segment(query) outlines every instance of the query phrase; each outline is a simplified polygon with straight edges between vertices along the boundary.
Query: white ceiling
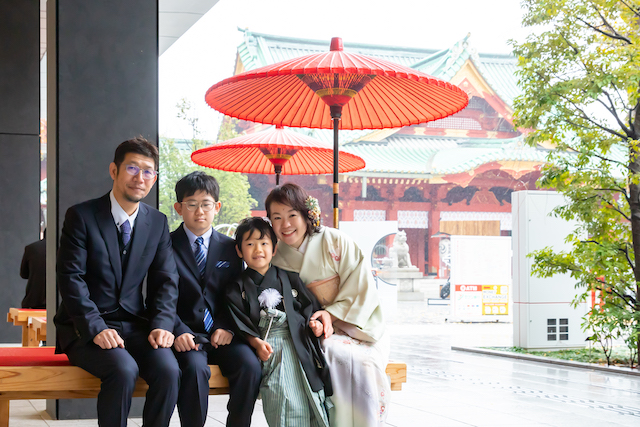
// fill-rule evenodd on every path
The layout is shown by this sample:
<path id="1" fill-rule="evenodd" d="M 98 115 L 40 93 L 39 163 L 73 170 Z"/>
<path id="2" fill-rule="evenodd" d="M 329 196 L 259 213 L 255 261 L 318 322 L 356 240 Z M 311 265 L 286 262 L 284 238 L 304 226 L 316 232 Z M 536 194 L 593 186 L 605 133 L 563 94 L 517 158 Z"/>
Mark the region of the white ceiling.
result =
<path id="1" fill-rule="evenodd" d="M 159 55 L 161 55 L 208 11 L 219 1 L 217 0 L 159 0 Z M 46 0 L 40 0 L 40 56 L 41 60 L 46 50 Z"/>
<path id="2" fill-rule="evenodd" d="M 163 53 L 207 12 L 219 1 L 217 0 L 159 0 L 159 56 Z"/>

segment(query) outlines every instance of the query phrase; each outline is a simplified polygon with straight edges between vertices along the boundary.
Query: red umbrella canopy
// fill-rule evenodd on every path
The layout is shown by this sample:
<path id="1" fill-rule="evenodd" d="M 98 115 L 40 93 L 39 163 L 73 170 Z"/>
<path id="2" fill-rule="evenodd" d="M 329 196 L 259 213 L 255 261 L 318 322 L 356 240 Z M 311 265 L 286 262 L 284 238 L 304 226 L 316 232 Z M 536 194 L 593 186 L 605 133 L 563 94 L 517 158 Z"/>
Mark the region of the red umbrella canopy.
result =
<path id="1" fill-rule="evenodd" d="M 468 100 L 466 93 L 456 86 L 415 70 L 388 61 L 342 51 L 342 39 L 333 38 L 329 52 L 304 56 L 242 73 L 224 80 L 211 87 L 206 93 L 205 100 L 212 108 L 236 118 L 262 123 L 288 126 L 328 129 L 334 127 L 329 106 L 343 107 L 339 129 L 375 129 L 401 127 L 436 120 L 454 114 L 467 106 Z"/>
<path id="2" fill-rule="evenodd" d="M 275 129 L 242 136 L 207 147 L 198 150 L 192 153 L 191 158 L 194 163 L 203 166 L 226 171 L 263 174 L 272 174 L 281 166 L 281 174 L 288 175 L 311 174 L 330 174 L 333 170 L 333 149 L 331 145 L 292 131 L 287 131 L 278 127 Z M 339 172 L 343 173 L 358 170 L 365 167 L 365 161 L 358 156 L 345 152 L 339 151 Z"/>

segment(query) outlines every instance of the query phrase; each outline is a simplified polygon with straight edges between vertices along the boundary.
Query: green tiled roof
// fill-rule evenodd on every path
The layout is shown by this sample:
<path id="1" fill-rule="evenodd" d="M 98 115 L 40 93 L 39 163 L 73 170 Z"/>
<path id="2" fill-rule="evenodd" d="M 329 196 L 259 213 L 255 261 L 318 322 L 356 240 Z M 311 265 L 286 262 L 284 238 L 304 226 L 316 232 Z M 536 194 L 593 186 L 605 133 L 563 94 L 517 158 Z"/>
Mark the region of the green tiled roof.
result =
<path id="1" fill-rule="evenodd" d="M 410 66 L 410 67 L 444 80 L 449 81 L 459 70 L 467 59 L 471 60 L 486 81 L 504 102 L 512 107 L 513 100 L 519 93 L 515 72 L 517 67 L 515 58 L 511 55 L 478 53 L 469 46 L 469 34 L 464 39 L 460 40 L 451 48 L 439 51 Z"/>
<path id="2" fill-rule="evenodd" d="M 548 151 L 530 147 L 523 144 L 522 137 L 511 139 L 482 139 L 408 135 L 394 135 L 380 142 L 359 142 L 345 144 L 341 149 L 364 158 L 366 165 L 365 169 L 355 173 L 407 174 L 440 175 L 455 174 L 470 171 L 484 164 L 496 161 L 525 161 L 544 162 Z"/>
<path id="3" fill-rule="evenodd" d="M 244 42 L 237 48 L 246 70 L 250 70 L 300 56 L 329 51 L 330 40 L 319 40 L 294 38 L 251 32 L 247 30 L 239 30 L 244 32 Z M 344 50 L 351 52 L 380 58 L 406 66 L 409 66 L 434 53 L 436 49 L 424 49 L 373 45 L 357 43 L 352 43 L 344 39 Z"/>
<path id="4" fill-rule="evenodd" d="M 429 174 L 431 160 L 436 153 L 444 149 L 451 149 L 457 147 L 458 139 L 448 138 L 413 136 L 397 136 L 393 135 L 381 142 L 371 142 L 367 141 L 345 144 L 341 149 L 359 156 L 365 160 L 366 166 L 361 172 L 404 174 Z"/>
<path id="5" fill-rule="evenodd" d="M 512 55 L 477 53 L 469 45 L 469 35 L 449 49 L 439 50 L 352 43 L 344 39 L 344 47 L 347 51 L 383 59 L 416 69 L 447 81 L 451 79 L 469 57 L 487 82 L 508 105 L 512 105 L 513 99 L 518 93 L 517 82 L 515 75 L 516 60 Z M 301 39 L 257 33 L 244 30 L 244 40 L 238 48 L 238 53 L 246 70 L 250 70 L 300 56 L 328 51 L 330 40 Z"/>

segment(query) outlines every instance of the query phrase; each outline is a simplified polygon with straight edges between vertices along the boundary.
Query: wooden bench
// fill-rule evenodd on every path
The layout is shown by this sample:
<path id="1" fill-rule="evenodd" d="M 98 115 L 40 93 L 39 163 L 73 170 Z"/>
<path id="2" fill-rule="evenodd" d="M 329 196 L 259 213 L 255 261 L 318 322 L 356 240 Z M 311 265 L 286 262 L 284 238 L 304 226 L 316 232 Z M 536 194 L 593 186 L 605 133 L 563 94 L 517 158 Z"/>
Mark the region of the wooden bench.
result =
<path id="1" fill-rule="evenodd" d="M 47 317 L 29 317 L 28 336 L 28 346 L 39 346 L 41 341 L 46 341 L 46 337 Z"/>
<path id="2" fill-rule="evenodd" d="M 55 355 L 53 347 L 38 347 L 34 348 L 14 347 L 0 348 L 0 427 L 9 427 L 9 409 L 11 400 L 95 398 L 99 393 L 101 383 L 99 379 L 80 368 L 69 365 L 66 355 Z M 387 365 L 386 372 L 391 377 L 391 390 L 401 390 L 402 383 L 406 382 L 406 364 L 398 362 L 391 362 Z M 228 381 L 222 375 L 218 366 L 210 364 L 211 374 L 209 395 L 228 394 Z M 138 379 L 134 396 L 144 396 L 148 388 L 147 384 L 142 379 Z"/>
<path id="3" fill-rule="evenodd" d="M 10 308 L 7 317 L 7 321 L 12 323 L 17 326 L 22 326 L 22 346 L 26 347 L 31 346 L 38 346 L 40 341 L 30 341 L 30 337 L 34 337 L 33 332 L 29 332 L 32 327 L 31 317 L 42 317 L 46 318 L 46 309 L 32 309 Z M 46 340 L 46 337 L 41 340 Z M 45 334 L 46 332 L 46 326 L 45 328 Z"/>

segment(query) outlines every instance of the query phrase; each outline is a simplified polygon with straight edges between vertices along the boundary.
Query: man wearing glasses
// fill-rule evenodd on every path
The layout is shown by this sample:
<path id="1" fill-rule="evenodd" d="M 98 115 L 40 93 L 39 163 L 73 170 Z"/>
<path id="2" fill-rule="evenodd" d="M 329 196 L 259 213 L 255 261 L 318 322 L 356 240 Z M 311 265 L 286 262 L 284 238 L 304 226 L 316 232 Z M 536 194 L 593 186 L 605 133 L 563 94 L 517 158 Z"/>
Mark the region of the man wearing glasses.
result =
<path id="1" fill-rule="evenodd" d="M 231 332 L 235 325 L 226 306 L 225 289 L 240 272 L 243 265 L 236 252 L 234 240 L 212 229 L 212 223 L 221 206 L 219 199 L 219 186 L 215 178 L 202 172 L 194 172 L 182 178 L 175 186 L 177 201 L 174 205 L 175 210 L 183 219 L 183 223 L 171 234 L 176 261 L 180 278 L 179 286 L 178 317 L 176 321 L 174 350 L 182 371 L 178 409 L 182 427 L 196 427 L 205 425 L 207 415 L 210 371 L 207 363 L 218 364 L 223 375 L 228 378 L 230 386 L 227 426 L 238 427 L 248 427 L 259 390 L 261 375 L 261 364 L 252 348 L 244 341 Z"/>
<path id="2" fill-rule="evenodd" d="M 133 392 L 139 374 L 149 385 L 143 415 L 144 426 L 168 426 L 178 397 L 180 378 L 180 369 L 171 349 L 174 341 L 173 333 L 178 292 L 178 278 L 166 217 L 158 211 L 140 202 L 150 191 L 157 179 L 158 149 L 141 136 L 124 142 L 117 147 L 109 172 L 113 181 L 112 190 L 103 197 L 78 204 L 68 209 L 61 234 L 57 263 L 57 278 L 62 301 L 54 320 L 57 329 L 56 352 L 67 354 L 71 363 L 84 369 L 103 380 L 98 400 L 98 421 L 101 426 L 126 426 Z M 146 295 L 142 292 L 146 277 Z"/>

